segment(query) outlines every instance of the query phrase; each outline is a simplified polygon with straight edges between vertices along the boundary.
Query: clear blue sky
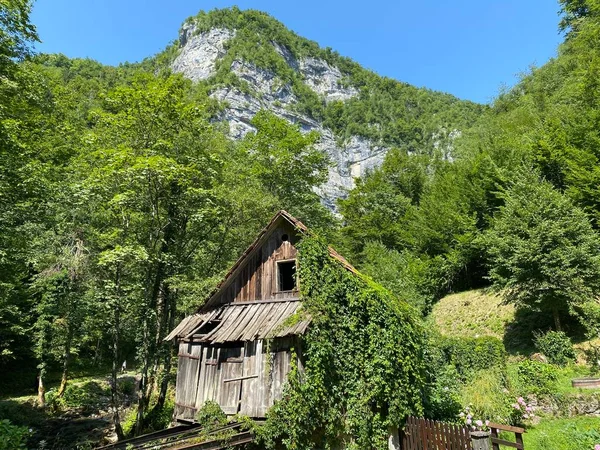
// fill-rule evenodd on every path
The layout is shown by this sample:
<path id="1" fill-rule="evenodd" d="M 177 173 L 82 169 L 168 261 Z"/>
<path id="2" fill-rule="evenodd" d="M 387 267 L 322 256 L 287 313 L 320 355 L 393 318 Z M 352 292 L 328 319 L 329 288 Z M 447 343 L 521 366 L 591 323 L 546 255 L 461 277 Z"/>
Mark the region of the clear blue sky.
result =
<path id="1" fill-rule="evenodd" d="M 461 98 L 487 103 L 496 96 L 500 87 L 514 85 L 518 75 L 533 65 L 541 65 L 556 54 L 556 48 L 562 39 L 557 30 L 559 7 L 556 0 L 369 0 L 365 1 L 349 0 L 241 0 L 234 2 L 219 0 L 36 0 L 32 17 L 43 43 L 37 46 L 39 52 L 62 52 L 70 57 L 90 57 L 103 63 L 115 65 L 127 61 L 135 62 L 156 53 L 177 37 L 179 27 L 184 20 L 199 11 L 236 5 L 243 9 L 259 9 L 271 14 L 300 35 L 332 48 L 380 74 L 416 85 L 451 93 Z"/>

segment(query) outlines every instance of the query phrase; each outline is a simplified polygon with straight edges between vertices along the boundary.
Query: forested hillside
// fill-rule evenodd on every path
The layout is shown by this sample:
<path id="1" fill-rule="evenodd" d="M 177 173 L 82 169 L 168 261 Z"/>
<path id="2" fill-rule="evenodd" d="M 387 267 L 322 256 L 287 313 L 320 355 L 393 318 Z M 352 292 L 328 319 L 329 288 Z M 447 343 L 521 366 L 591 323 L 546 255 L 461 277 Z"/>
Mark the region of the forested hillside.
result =
<path id="1" fill-rule="evenodd" d="M 561 0 L 560 29 L 566 36 L 554 59 L 524 76 L 516 86 L 500 94 L 489 107 L 380 77 L 332 51 L 298 36 L 264 13 L 231 9 L 201 12 L 184 24 L 183 40 L 142 62 L 110 67 L 88 60 L 32 53 L 31 45 L 39 39 L 29 19 L 30 2 L 18 0 L 0 4 L 0 372 L 7 375 L 0 384 L 0 395 L 37 392 L 37 405 L 61 409 L 72 374 L 95 370 L 110 374 L 110 402 L 117 435 L 138 433 L 168 424 L 174 350 L 161 340 L 181 317 L 197 308 L 276 210 L 285 209 L 313 228 L 360 270 L 415 307 L 425 320 L 438 300 L 451 292 L 490 286 L 518 310 L 539 314 L 524 336 L 554 328 L 578 336 L 596 337 L 600 331 L 600 239 L 598 232 L 600 217 L 600 0 Z M 351 190 L 337 201 L 335 215 L 319 195 L 334 166 L 352 179 L 352 169 L 341 167 L 323 147 L 324 135 L 337 150 L 353 139 L 365 139 L 367 151 L 377 150 L 381 162 L 363 170 Z M 456 398 L 445 398 L 441 388 L 452 376 L 449 349 L 432 341 L 425 359 L 428 388 L 422 395 L 427 417 L 456 419 L 461 406 Z M 210 76 L 193 81 L 172 70 L 192 38 L 204 39 L 215 28 L 229 36 Z M 121 425 L 121 389 L 116 380 L 123 361 L 134 367 L 139 378 L 137 410 Z M 331 88 L 348 96 L 330 99 L 301 68 L 310 66 L 341 74 Z M 235 138 L 227 124 L 241 118 L 231 114 L 231 93 L 248 96 L 247 128 Z M 259 75 L 270 82 L 263 92 L 249 81 Z M 287 91 L 287 104 L 277 99 Z"/>

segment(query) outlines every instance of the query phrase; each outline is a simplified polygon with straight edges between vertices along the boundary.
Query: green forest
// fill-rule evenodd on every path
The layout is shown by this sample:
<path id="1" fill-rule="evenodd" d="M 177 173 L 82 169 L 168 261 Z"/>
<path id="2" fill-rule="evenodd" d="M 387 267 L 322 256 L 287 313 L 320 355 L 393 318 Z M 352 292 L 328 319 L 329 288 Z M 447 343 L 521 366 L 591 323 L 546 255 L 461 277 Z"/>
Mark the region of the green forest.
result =
<path id="1" fill-rule="evenodd" d="M 553 60 L 524 74 L 515 86 L 500 92 L 490 105 L 481 105 L 379 76 L 332 50 L 298 36 L 265 13 L 235 8 L 202 12 L 191 18 L 198 33 L 217 27 L 237 30 L 213 78 L 195 84 L 168 69 L 178 51 L 177 43 L 139 63 L 105 66 L 95 61 L 34 52 L 37 35 L 29 0 L 0 1 L 0 374 L 0 450 L 23 448 L 95 448 L 104 437 L 69 425 L 75 417 L 89 415 L 103 402 L 119 439 L 168 427 L 173 409 L 177 349 L 163 339 L 184 316 L 195 311 L 277 210 L 288 210 L 361 271 L 368 286 L 381 284 L 389 308 L 409 309 L 423 349 L 406 379 L 420 378 L 424 388 L 411 394 L 412 410 L 403 404 L 391 412 L 369 410 L 369 399 L 354 410 L 381 421 L 412 414 L 459 423 L 478 419 L 531 427 L 526 449 L 592 450 L 600 441 L 597 416 L 572 413 L 572 402 L 599 402 L 600 392 L 571 390 L 570 378 L 598 375 L 600 362 L 600 0 L 560 0 L 557 26 L 564 39 Z M 320 138 L 264 110 L 253 118 L 255 131 L 236 141 L 229 138 L 226 125 L 215 120 L 224 106 L 209 95 L 222 84 L 250 89 L 228 69 L 237 57 L 274 72 L 295 91 L 298 110 L 329 127 L 340 141 L 358 135 L 390 148 L 382 165 L 361 178 L 331 212 L 314 190 L 325 182 L 332 162 L 314 146 Z M 295 57 L 316 56 L 339 68 L 346 82 L 360 93 L 347 101 L 326 102 L 307 87 L 270 42 L 286 46 Z M 295 436 L 308 448 L 323 448 L 315 436 L 299 436 L 305 415 L 287 430 L 277 421 L 280 407 L 263 435 L 270 449 Z M 382 448 L 366 424 L 355 448 Z M 327 423 L 330 437 L 353 428 L 338 417 Z M 371 298 L 356 294 L 365 307 L 377 311 Z M 322 308 L 326 293 L 313 292 Z M 404 354 L 389 348 L 390 361 Z M 387 331 L 404 332 L 396 322 Z M 373 386 L 381 381 L 374 369 Z"/>

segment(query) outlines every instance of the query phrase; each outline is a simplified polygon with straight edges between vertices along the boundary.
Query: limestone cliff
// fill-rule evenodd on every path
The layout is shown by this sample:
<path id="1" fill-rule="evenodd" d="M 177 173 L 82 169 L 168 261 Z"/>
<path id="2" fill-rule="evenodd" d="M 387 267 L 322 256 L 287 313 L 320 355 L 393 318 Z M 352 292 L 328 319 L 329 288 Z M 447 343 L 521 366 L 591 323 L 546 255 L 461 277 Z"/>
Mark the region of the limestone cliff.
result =
<path id="1" fill-rule="evenodd" d="M 272 70 L 267 69 L 234 54 L 228 54 L 230 44 L 238 32 L 236 28 L 212 26 L 198 29 L 195 20 L 188 20 L 180 31 L 178 53 L 171 66 L 172 70 L 194 81 L 211 83 L 218 71 L 234 74 L 239 82 L 234 85 L 221 82 L 210 85 L 210 95 L 224 104 L 224 110 L 218 119 L 228 123 L 231 137 L 240 138 L 253 129 L 250 121 L 260 109 L 267 109 L 279 116 L 299 126 L 306 132 L 316 130 L 321 136 L 318 147 L 328 154 L 333 164 L 329 172 L 328 182 L 318 190 L 326 204 L 333 208 L 336 199 L 353 187 L 355 178 L 364 175 L 366 171 L 381 164 L 391 144 L 380 139 L 376 142 L 365 136 L 350 134 L 339 136 L 331 129 L 299 108 L 298 83 L 309 89 L 324 105 L 344 103 L 357 98 L 361 92 L 339 68 L 324 59 L 308 55 L 297 56 L 289 47 L 269 38 L 266 45 L 271 46 L 272 53 L 286 69 L 288 76 L 284 77 Z M 290 79 L 294 80 L 294 87 Z"/>

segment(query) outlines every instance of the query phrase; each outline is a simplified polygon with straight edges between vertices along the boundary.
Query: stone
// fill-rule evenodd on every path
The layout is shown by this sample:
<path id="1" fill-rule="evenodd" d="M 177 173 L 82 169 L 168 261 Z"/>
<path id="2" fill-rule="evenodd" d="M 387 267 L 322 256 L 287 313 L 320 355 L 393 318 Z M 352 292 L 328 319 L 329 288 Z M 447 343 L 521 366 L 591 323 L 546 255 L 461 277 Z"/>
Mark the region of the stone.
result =
<path id="1" fill-rule="evenodd" d="M 180 32 L 180 52 L 172 64 L 172 70 L 176 73 L 181 73 L 186 77 L 194 81 L 204 80 L 215 74 L 216 61 L 225 55 L 225 43 L 235 35 L 233 31 L 226 29 L 215 28 L 203 33 L 195 34 L 195 27 L 191 24 L 187 24 Z"/>
<path id="2" fill-rule="evenodd" d="M 260 68 L 249 62 L 235 59 L 229 69 L 248 85 L 250 93 L 231 86 L 219 86 L 210 95 L 225 105 L 224 110 L 217 119 L 228 124 L 230 136 L 235 139 L 241 139 L 249 132 L 254 131 L 250 120 L 262 109 L 268 109 L 276 115 L 298 125 L 303 132 L 317 131 L 321 137 L 316 147 L 328 155 L 333 164 L 328 173 L 328 182 L 316 189 L 325 205 L 334 210 L 337 198 L 346 196 L 348 191 L 355 186 L 354 180 L 382 163 L 389 148 L 378 145 L 363 137 L 353 136 L 341 143 L 332 131 L 310 117 L 295 111 L 297 100 L 290 85 L 284 82 L 273 72 Z M 236 32 L 218 27 L 198 34 L 193 23 L 185 23 L 180 33 L 180 50 L 172 65 L 172 70 L 194 81 L 206 80 L 215 74 L 216 63 L 226 54 L 226 42 L 234 36 Z M 353 86 L 345 86 L 342 74 L 339 69 L 318 58 L 304 58 L 298 61 L 289 49 L 273 41 L 274 48 L 292 69 L 298 71 L 307 85 L 326 101 L 345 101 L 359 94 Z"/>

